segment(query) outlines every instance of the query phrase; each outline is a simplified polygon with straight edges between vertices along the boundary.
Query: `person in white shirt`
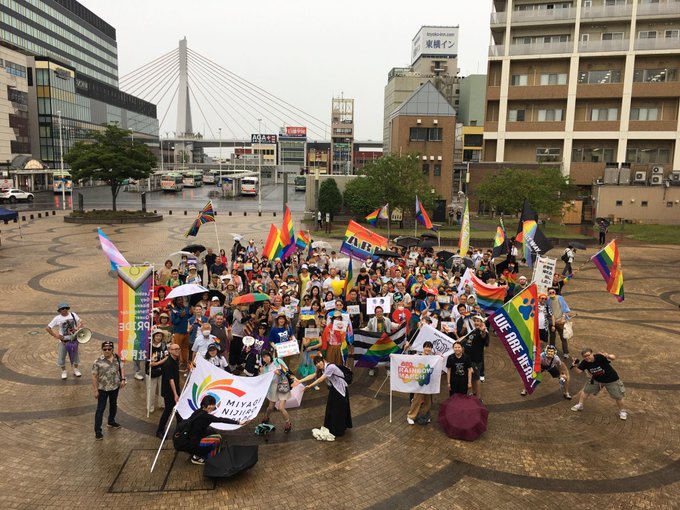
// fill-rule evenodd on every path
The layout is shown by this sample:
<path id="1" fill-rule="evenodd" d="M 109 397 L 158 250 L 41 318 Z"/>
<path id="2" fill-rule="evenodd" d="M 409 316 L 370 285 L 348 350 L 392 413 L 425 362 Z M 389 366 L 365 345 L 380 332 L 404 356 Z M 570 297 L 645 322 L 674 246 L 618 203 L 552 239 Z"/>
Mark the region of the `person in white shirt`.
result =
<path id="1" fill-rule="evenodd" d="M 58 350 L 57 365 L 62 369 L 61 379 L 67 379 L 65 359 L 68 353 L 75 377 L 82 377 L 78 367 L 79 363 L 78 343 L 75 337 L 75 333 L 84 326 L 78 315 L 70 311 L 70 306 L 66 303 L 62 303 L 57 306 L 58 315 L 55 316 L 46 327 L 45 331 L 59 341 L 57 349 Z"/>

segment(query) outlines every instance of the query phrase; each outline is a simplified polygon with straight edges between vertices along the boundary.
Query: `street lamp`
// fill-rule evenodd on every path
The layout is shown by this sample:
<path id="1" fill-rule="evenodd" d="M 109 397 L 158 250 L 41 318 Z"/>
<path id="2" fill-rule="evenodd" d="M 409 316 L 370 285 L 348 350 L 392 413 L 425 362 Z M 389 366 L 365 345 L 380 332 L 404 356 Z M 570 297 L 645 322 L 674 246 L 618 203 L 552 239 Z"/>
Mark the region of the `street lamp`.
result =
<path id="1" fill-rule="evenodd" d="M 261 123 L 262 119 L 260 118 L 256 120 L 258 120 L 258 143 L 259 147 L 258 156 L 258 188 L 259 186 L 258 193 L 258 214 L 260 217 L 262 213 L 261 192 L 262 188 L 261 175 L 262 150 L 261 145 Z M 276 171 L 275 167 L 274 169 L 275 173 Z"/>
<path id="2" fill-rule="evenodd" d="M 220 178 L 221 180 L 222 160 L 222 134 L 221 136 L 222 128 L 220 127 L 218 128 L 219 136 L 219 164 Z"/>
<path id="3" fill-rule="evenodd" d="M 61 184 L 62 190 L 62 210 L 66 210 L 65 192 L 66 182 L 64 179 L 64 174 L 63 151 L 63 145 L 62 122 L 61 112 L 60 109 L 57 113 L 59 121 L 59 131 L 60 153 Z"/>

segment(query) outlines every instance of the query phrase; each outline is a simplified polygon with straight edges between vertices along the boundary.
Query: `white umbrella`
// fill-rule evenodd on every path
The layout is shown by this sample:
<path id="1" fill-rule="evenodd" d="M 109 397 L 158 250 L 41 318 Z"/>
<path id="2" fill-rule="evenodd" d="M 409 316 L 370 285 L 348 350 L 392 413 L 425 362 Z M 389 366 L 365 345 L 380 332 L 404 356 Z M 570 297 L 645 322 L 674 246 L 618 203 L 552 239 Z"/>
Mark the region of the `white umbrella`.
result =
<path id="1" fill-rule="evenodd" d="M 312 244 L 312 248 L 318 248 L 322 249 L 324 248 L 328 250 L 332 250 L 332 246 L 328 242 L 324 241 L 314 241 Z"/>
<path id="2" fill-rule="evenodd" d="M 243 236 L 239 234 L 234 233 L 230 233 L 230 234 L 233 238 L 236 243 L 236 241 L 240 242 L 243 238 Z"/>
<path id="3" fill-rule="evenodd" d="M 167 294 L 166 299 L 173 299 L 179 297 L 188 296 L 199 293 L 210 292 L 207 288 L 197 284 L 185 284 L 176 287 L 172 289 L 170 293 Z"/>
<path id="4" fill-rule="evenodd" d="M 195 254 L 185 251 L 178 251 L 168 255 L 169 258 L 177 257 L 179 260 L 183 256 L 185 256 L 195 258 Z"/>

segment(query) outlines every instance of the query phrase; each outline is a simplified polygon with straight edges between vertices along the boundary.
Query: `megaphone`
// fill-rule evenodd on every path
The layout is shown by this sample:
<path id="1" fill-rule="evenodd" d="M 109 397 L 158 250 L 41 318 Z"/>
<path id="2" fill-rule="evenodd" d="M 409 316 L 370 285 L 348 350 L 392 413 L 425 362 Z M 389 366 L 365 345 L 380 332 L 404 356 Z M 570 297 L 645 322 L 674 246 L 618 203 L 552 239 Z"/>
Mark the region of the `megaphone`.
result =
<path id="1" fill-rule="evenodd" d="M 92 336 L 92 332 L 90 329 L 86 328 L 81 328 L 80 330 L 76 332 L 75 337 L 79 344 L 84 344 L 90 341 Z"/>

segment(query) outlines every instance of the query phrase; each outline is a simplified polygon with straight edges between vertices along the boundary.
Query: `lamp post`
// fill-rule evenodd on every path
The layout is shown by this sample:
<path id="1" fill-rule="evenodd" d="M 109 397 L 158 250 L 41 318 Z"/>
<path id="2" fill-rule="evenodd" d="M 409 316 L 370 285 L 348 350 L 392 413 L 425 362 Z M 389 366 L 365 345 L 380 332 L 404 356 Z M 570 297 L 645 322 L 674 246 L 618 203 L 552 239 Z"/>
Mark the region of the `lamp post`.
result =
<path id="1" fill-rule="evenodd" d="M 261 162 L 262 158 L 261 137 L 261 123 L 262 119 L 260 117 L 258 120 L 258 144 L 260 145 L 258 153 L 258 211 L 258 215 L 261 216 L 262 212 L 261 192 L 262 188 L 261 175 Z M 276 171 L 276 169 L 273 170 Z"/>
<path id="2" fill-rule="evenodd" d="M 62 121 L 61 113 L 60 109 L 57 113 L 59 121 L 59 132 L 60 154 L 60 164 L 61 176 L 62 198 L 62 210 L 66 210 L 65 191 L 66 186 L 64 178 L 63 148 Z"/>
<path id="3" fill-rule="evenodd" d="M 220 178 L 221 180 L 222 160 L 222 135 L 221 137 L 222 127 L 218 128 L 219 136 L 219 164 Z"/>

